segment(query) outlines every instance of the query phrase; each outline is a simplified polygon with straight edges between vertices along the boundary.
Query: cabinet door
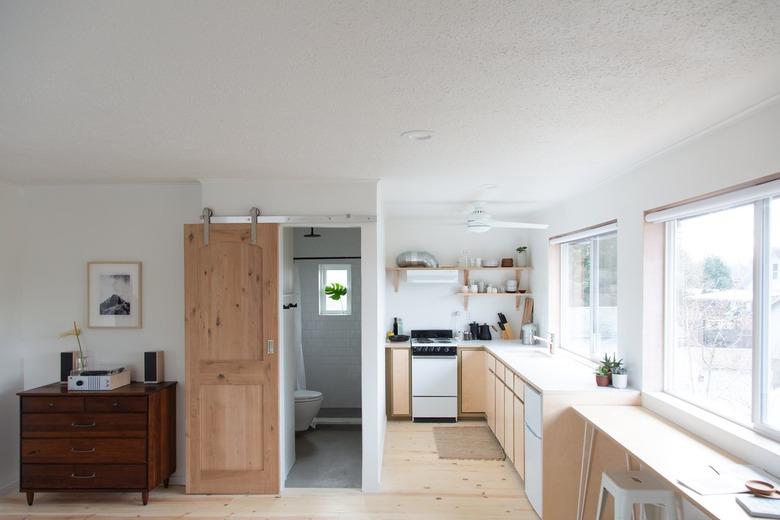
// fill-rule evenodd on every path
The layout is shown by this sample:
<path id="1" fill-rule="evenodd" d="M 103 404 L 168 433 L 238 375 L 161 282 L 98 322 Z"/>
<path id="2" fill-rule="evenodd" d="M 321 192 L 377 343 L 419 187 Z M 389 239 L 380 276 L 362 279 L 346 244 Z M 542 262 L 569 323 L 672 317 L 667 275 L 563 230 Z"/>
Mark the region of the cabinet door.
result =
<path id="1" fill-rule="evenodd" d="M 488 425 L 492 432 L 495 434 L 496 429 L 495 428 L 495 384 L 496 378 L 492 371 L 486 370 L 486 384 L 485 388 L 486 398 L 485 397 L 486 405 L 486 417 Z M 488 356 L 492 361 L 492 356 Z"/>
<path id="2" fill-rule="evenodd" d="M 461 350 L 460 379 L 461 396 L 459 413 L 484 413 L 486 408 L 486 369 L 485 352 L 482 350 Z"/>
<path id="3" fill-rule="evenodd" d="M 410 351 L 406 348 L 393 348 L 391 351 L 391 369 L 390 378 L 391 388 L 390 390 L 391 416 L 409 416 L 411 411 L 410 408 Z"/>
<path id="4" fill-rule="evenodd" d="M 505 395 L 504 402 L 504 425 L 505 423 L 504 433 L 505 439 L 504 448 L 506 455 L 509 460 L 514 460 L 514 395 L 509 387 L 505 385 L 504 390 Z"/>
<path id="5" fill-rule="evenodd" d="M 503 382 L 496 377 L 495 382 L 495 435 L 501 446 L 505 447 L 505 386 Z"/>
<path id="6" fill-rule="evenodd" d="M 524 442 L 524 428 L 523 424 L 524 418 L 524 403 L 516 396 L 514 396 L 513 417 L 514 451 L 514 466 L 520 477 L 525 480 Z"/>

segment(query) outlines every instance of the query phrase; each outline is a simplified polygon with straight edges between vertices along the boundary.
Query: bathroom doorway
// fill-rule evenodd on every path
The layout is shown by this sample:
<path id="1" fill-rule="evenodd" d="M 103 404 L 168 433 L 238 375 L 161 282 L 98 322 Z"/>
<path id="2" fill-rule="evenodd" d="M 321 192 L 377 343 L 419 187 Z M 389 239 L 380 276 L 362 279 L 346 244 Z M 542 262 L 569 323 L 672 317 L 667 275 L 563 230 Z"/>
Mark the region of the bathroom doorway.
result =
<path id="1" fill-rule="evenodd" d="M 287 434 L 285 438 L 295 446 L 286 446 L 289 460 L 284 487 L 301 488 L 361 488 L 362 460 L 361 391 L 361 229 L 357 227 L 310 227 L 289 227 L 283 230 L 283 298 L 282 323 L 287 351 L 285 373 L 292 391 L 287 393 L 283 404 L 288 416 L 288 427 L 294 425 L 294 435 Z"/>

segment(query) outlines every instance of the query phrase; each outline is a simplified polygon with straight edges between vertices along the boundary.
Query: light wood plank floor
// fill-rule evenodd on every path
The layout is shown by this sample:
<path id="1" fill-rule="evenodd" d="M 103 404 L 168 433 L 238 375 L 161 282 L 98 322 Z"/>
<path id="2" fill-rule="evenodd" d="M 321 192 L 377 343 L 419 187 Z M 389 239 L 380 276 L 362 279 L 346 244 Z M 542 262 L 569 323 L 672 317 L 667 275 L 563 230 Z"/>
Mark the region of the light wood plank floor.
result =
<path id="1" fill-rule="evenodd" d="M 533 520 L 537 519 L 522 491 L 522 483 L 508 462 L 492 461 L 458 461 L 438 459 L 431 424 L 414 424 L 410 422 L 389 422 L 387 431 L 381 493 L 365 494 L 352 490 L 305 489 L 287 489 L 282 496 L 208 495 L 185 495 L 183 487 L 159 488 L 151 493 L 149 505 L 141 506 L 139 494 L 69 494 L 47 493 L 36 494 L 35 505 L 27 507 L 23 494 L 13 493 L 0 499 L 0 518 L 67 519 L 105 518 L 194 519 L 254 518 L 295 520 L 416 519 L 470 519 L 487 520 L 498 519 Z M 473 426 L 480 423 L 466 422 L 451 427 Z"/>

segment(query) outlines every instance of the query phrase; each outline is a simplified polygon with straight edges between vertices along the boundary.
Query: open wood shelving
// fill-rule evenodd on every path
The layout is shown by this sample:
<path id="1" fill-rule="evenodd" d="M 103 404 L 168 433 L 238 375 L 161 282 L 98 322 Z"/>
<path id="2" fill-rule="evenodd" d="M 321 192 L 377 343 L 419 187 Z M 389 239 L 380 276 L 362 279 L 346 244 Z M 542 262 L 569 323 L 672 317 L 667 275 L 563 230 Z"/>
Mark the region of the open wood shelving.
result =
<path id="1" fill-rule="evenodd" d="M 395 292 L 399 292 L 401 277 L 402 273 L 408 271 L 430 270 L 435 271 L 459 271 L 463 272 L 463 285 L 469 285 L 471 276 L 471 271 L 483 271 L 514 272 L 516 281 L 520 284 L 520 278 L 523 271 L 531 271 L 533 267 L 473 267 L 451 266 L 441 266 L 439 267 L 389 267 L 385 270 L 393 275 L 393 284 Z M 520 311 L 521 301 L 524 297 L 530 297 L 531 293 L 468 293 L 458 292 L 454 295 L 463 297 L 464 301 L 464 309 L 468 311 L 469 298 L 474 297 L 496 297 L 515 296 L 515 308 Z"/>

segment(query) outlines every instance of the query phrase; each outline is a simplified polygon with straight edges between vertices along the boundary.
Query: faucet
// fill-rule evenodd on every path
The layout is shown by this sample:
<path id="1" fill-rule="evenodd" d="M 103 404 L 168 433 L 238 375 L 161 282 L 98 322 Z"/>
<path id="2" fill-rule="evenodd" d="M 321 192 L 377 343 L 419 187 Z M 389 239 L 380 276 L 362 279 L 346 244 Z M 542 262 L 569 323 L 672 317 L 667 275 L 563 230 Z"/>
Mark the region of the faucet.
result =
<path id="1" fill-rule="evenodd" d="M 549 338 L 550 339 L 534 335 L 533 338 L 541 342 L 548 344 L 550 356 L 554 354 L 555 346 L 555 334 L 551 332 L 549 334 Z"/>

